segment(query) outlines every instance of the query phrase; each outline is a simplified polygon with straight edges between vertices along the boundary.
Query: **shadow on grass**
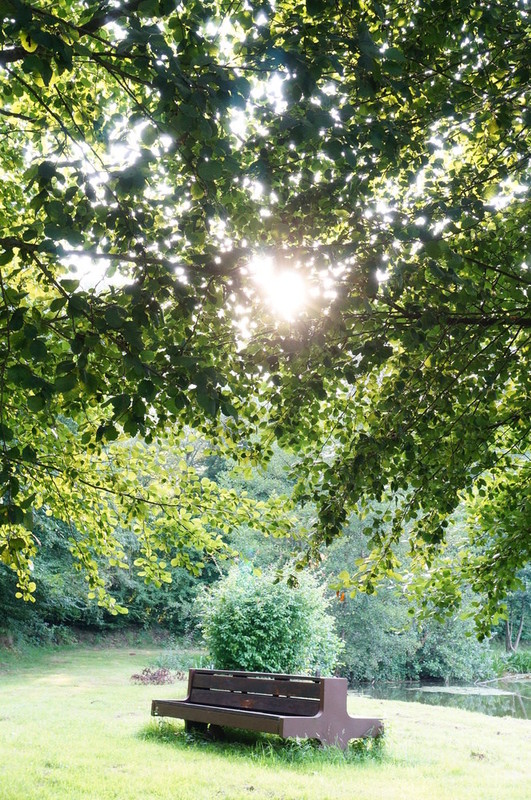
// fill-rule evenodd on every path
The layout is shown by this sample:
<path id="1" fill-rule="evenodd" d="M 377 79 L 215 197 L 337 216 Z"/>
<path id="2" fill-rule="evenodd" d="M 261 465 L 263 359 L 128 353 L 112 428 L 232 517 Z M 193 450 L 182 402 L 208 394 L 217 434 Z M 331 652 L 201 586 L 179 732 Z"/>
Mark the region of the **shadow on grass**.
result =
<path id="1" fill-rule="evenodd" d="M 207 733 L 186 733 L 184 727 L 162 720 L 151 722 L 140 731 L 139 735 L 142 739 L 169 745 L 181 749 L 200 748 L 214 755 L 226 754 L 232 757 L 240 757 L 269 766 L 291 765 L 302 765 L 314 766 L 319 764 L 334 765 L 358 764 L 370 761 L 382 761 L 384 756 L 384 737 L 353 740 L 346 751 L 334 746 L 322 746 L 314 740 L 304 740 L 284 739 L 273 735 L 256 733 L 233 729 L 224 729 L 222 738 L 214 738 Z"/>

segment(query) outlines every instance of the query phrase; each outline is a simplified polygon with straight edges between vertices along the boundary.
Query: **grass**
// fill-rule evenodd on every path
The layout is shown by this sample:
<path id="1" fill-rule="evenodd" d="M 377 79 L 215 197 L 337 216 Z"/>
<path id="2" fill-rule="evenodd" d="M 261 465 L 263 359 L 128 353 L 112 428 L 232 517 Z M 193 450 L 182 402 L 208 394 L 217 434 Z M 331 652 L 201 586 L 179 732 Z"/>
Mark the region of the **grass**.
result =
<path id="1" fill-rule="evenodd" d="M 0 800 L 177 800 L 255 800 L 334 800 L 338 797 L 375 800 L 530 800 L 531 784 L 527 762 L 531 741 L 530 721 L 494 718 L 456 709 L 351 697 L 350 713 L 383 716 L 387 731 L 383 749 L 352 748 L 346 757 L 336 749 L 317 750 L 309 743 L 282 742 L 274 737 L 235 734 L 222 744 L 186 737 L 180 724 L 156 723 L 149 716 L 151 698 L 184 696 L 184 682 L 169 686 L 132 685 L 129 677 L 154 660 L 155 652 L 137 649 L 94 649 L 77 646 L 48 651 L 37 650 L 21 656 L 0 651 Z"/>

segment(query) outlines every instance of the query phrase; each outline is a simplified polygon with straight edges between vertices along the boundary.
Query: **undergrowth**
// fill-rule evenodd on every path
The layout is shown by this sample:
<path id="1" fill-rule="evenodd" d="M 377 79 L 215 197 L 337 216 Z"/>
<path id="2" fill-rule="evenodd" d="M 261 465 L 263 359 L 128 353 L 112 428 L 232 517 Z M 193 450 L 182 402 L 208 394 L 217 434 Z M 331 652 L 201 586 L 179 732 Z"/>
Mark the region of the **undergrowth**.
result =
<path id="1" fill-rule="evenodd" d="M 187 651 L 186 649 L 171 649 L 163 652 L 159 654 L 152 664 L 156 667 L 163 668 L 182 673 L 187 673 L 190 668 L 203 668 L 210 664 L 206 654 L 202 652 Z"/>
<path id="2" fill-rule="evenodd" d="M 134 674 L 130 677 L 133 683 L 146 685 L 149 684 L 159 685 L 168 684 L 173 684 L 177 680 L 184 680 L 185 676 L 182 672 L 171 673 L 169 669 L 163 668 L 153 669 L 149 667 L 145 667 L 140 673 Z"/>
<path id="3" fill-rule="evenodd" d="M 531 648 L 519 649 L 516 653 L 509 653 L 497 654 L 494 659 L 494 666 L 497 674 L 501 676 L 505 674 L 531 674 Z"/>

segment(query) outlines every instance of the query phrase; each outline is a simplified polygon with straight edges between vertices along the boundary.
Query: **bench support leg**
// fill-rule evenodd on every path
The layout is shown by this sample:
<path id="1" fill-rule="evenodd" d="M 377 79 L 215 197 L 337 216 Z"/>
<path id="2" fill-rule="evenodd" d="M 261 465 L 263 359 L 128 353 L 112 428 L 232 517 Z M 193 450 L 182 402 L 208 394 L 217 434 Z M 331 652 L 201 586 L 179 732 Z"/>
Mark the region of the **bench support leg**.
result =
<path id="1" fill-rule="evenodd" d="M 184 721 L 185 728 L 185 732 L 190 734 L 195 733 L 206 733 L 208 725 L 205 723 L 188 720 Z"/>
<path id="2" fill-rule="evenodd" d="M 225 738 L 225 735 L 223 727 L 215 724 L 211 723 L 208 728 L 208 737 L 215 741 L 222 740 Z"/>

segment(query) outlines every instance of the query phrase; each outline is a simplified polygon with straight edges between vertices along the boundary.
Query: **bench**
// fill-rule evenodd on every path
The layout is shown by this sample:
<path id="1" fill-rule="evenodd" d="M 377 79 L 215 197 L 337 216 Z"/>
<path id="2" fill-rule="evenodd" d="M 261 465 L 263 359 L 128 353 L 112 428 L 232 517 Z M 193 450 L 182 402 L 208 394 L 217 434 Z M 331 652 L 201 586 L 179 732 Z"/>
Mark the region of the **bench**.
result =
<path id="1" fill-rule="evenodd" d="M 334 744 L 345 750 L 349 740 L 383 734 L 383 724 L 380 719 L 352 717 L 347 713 L 347 680 L 343 678 L 304 676 L 217 670 L 190 669 L 187 696 L 184 700 L 152 700 L 151 715 L 159 717 L 172 717 L 184 719 L 186 730 L 201 729 L 206 731 L 209 724 L 215 729 L 225 726 L 275 734 L 285 738 L 290 737 L 318 739 L 321 743 Z"/>

